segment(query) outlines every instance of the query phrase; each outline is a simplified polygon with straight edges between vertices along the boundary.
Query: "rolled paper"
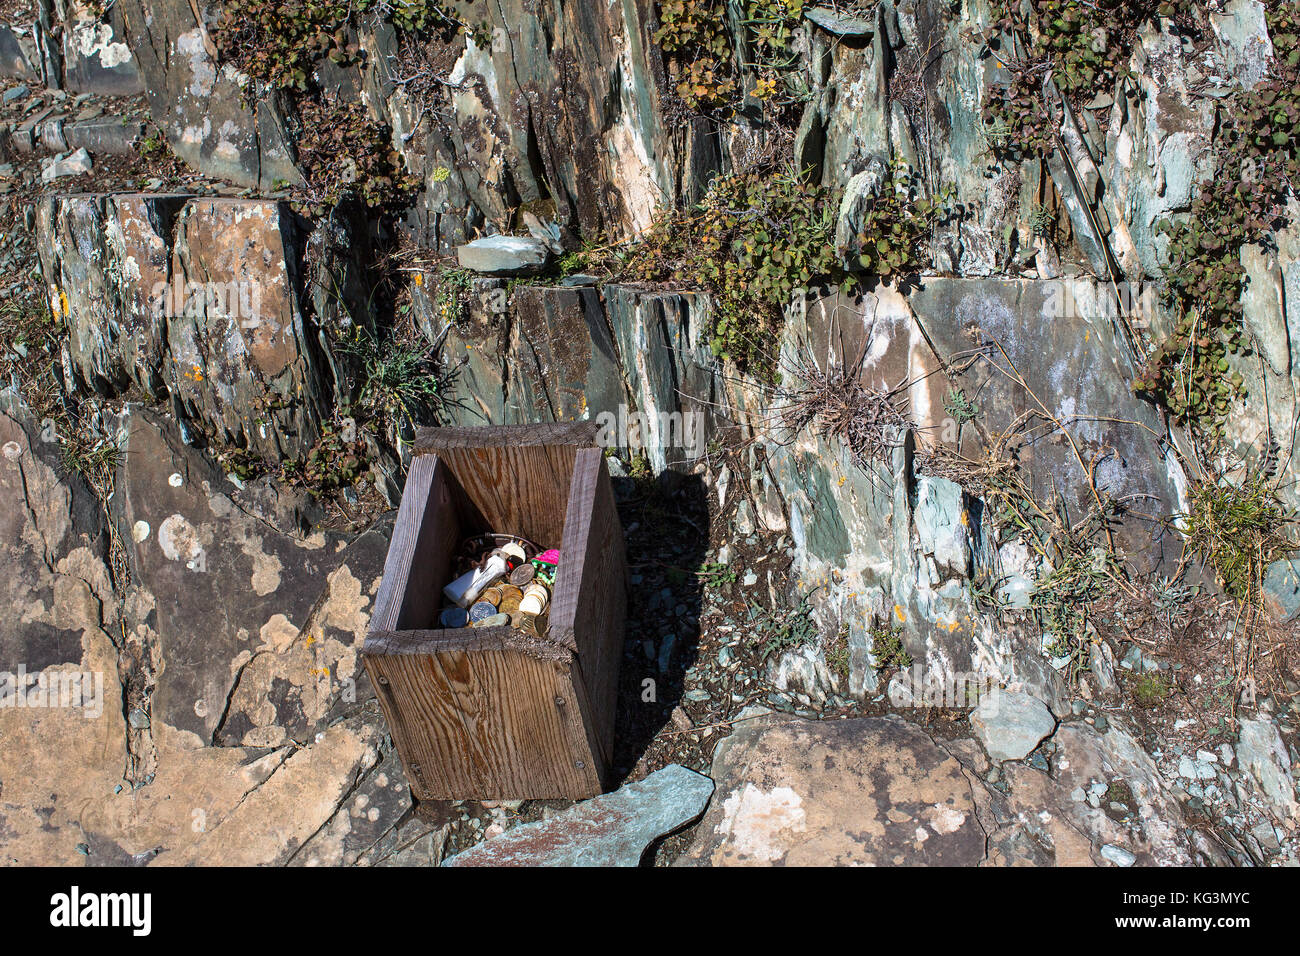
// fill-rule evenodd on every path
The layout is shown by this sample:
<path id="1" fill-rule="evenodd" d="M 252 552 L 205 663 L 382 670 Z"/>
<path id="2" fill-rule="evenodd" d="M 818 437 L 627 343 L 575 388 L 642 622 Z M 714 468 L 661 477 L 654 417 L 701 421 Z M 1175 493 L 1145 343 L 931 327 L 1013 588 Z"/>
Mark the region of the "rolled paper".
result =
<path id="1" fill-rule="evenodd" d="M 458 603 L 462 606 L 467 606 L 473 603 L 485 588 L 497 581 L 507 573 L 510 567 L 507 557 L 504 553 L 498 550 L 493 552 L 484 567 L 478 570 L 469 584 L 464 590 Z"/>
<path id="2" fill-rule="evenodd" d="M 472 584 L 478 570 L 472 570 L 460 576 L 444 587 L 443 592 L 447 599 L 458 605 L 463 609 L 469 602 L 466 597 L 466 593 Z"/>

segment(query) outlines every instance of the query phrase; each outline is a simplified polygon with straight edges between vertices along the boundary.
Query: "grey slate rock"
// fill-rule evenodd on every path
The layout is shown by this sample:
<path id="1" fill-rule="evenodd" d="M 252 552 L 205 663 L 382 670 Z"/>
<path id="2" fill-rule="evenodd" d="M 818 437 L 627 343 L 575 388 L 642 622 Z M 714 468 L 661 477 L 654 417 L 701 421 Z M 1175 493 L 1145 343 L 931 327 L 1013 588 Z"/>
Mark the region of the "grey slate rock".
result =
<path id="1" fill-rule="evenodd" d="M 715 788 L 712 779 L 677 765 L 670 765 L 635 783 L 624 786 L 617 791 L 581 803 L 549 819 L 522 825 L 472 848 L 445 862 L 445 866 L 637 866 L 646 847 L 660 836 L 674 831 L 702 815 Z"/>
<path id="2" fill-rule="evenodd" d="M 1241 719 L 1236 754 L 1241 768 L 1250 772 L 1280 819 L 1300 819 L 1300 805 L 1296 798 L 1296 788 L 1290 773 L 1290 759 L 1276 725 L 1265 716 L 1258 719 Z"/>
<path id="3" fill-rule="evenodd" d="M 493 275 L 520 275 L 538 272 L 545 266 L 550 254 L 545 243 L 535 238 L 498 235 L 475 240 L 457 248 L 458 263 L 463 268 L 479 273 Z"/>
<path id="4" fill-rule="evenodd" d="M 41 178 L 45 183 L 60 178 L 79 175 L 90 172 L 93 167 L 93 163 L 86 149 L 81 148 L 64 157 L 57 157 L 42 166 Z"/>
<path id="5" fill-rule="evenodd" d="M 827 31 L 841 36 L 864 37 L 874 35 L 875 25 L 871 16 L 857 16 L 841 13 L 829 7 L 817 6 L 805 11 L 805 17 Z"/>
<path id="6" fill-rule="evenodd" d="M 993 760 L 999 761 L 1024 759 L 1045 738 L 1055 730 L 1055 720 L 1044 703 L 1031 695 L 1018 692 L 996 691 L 984 696 L 970 718 L 973 729 Z"/>
<path id="7" fill-rule="evenodd" d="M 1112 844 L 1106 844 L 1101 847 L 1100 852 L 1102 857 L 1119 867 L 1131 867 L 1136 861 L 1136 856 L 1130 852 L 1122 848 Z"/>

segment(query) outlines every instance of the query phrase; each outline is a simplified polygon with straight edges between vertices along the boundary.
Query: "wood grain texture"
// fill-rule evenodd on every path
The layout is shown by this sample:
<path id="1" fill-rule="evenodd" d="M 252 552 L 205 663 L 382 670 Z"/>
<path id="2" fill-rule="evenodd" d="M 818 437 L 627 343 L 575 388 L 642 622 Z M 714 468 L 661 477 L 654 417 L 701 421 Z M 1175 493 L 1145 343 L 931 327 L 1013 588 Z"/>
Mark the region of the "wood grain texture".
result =
<path id="1" fill-rule="evenodd" d="M 416 796 L 422 799 L 512 800 L 516 799 L 585 798 L 601 793 L 601 770 L 592 759 L 581 715 L 586 692 L 574 682 L 571 654 L 552 645 L 534 654 L 506 628 L 473 629 L 476 641 L 447 644 L 436 633 L 373 635 L 363 656 Z M 391 653 L 374 653 L 388 640 Z"/>
<path id="2" fill-rule="evenodd" d="M 594 447 L 600 428 L 596 421 L 578 421 L 536 424 L 457 427 L 425 427 L 417 429 L 412 451 L 416 456 L 455 449 L 516 447 L 550 445 L 569 445 L 577 447 Z"/>
<path id="3" fill-rule="evenodd" d="M 483 515 L 492 531 L 523 536 L 544 548 L 559 547 L 562 539 L 569 487 L 577 445 L 533 445 L 523 444 L 494 447 L 444 448 L 436 456 L 448 465 L 464 494 L 467 505 Z"/>
<path id="4" fill-rule="evenodd" d="M 455 480 L 447 466 L 434 455 L 412 460 L 385 562 L 384 572 L 369 626 L 369 630 L 394 630 L 430 627 L 442 602 L 440 589 L 447 582 L 451 558 L 466 533 L 461 515 L 466 511 Z"/>
<path id="5" fill-rule="evenodd" d="M 574 650 L 592 711 L 585 722 L 593 734 L 603 769 L 612 760 L 617 685 L 623 651 L 626 602 L 626 558 L 623 534 L 603 453 L 598 449 L 581 449 L 577 453 L 569 497 L 561 564 L 557 573 L 556 602 L 551 611 L 551 639 Z"/>

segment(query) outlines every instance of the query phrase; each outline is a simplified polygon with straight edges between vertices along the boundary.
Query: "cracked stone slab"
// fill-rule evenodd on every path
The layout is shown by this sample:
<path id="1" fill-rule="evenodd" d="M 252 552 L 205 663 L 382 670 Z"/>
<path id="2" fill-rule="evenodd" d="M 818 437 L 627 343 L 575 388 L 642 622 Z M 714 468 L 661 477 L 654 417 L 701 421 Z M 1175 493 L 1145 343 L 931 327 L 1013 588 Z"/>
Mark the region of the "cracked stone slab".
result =
<path id="1" fill-rule="evenodd" d="M 124 453 L 111 506 L 127 550 L 132 573 L 129 628 L 162 657 L 152 702 L 153 716 L 208 743 L 273 747 L 292 741 L 305 742 L 342 706 L 363 701 L 369 692 L 355 660 L 382 569 L 387 533 L 372 532 L 355 539 L 337 533 L 289 534 L 237 505 L 234 487 L 199 454 L 182 444 L 175 423 L 134 408 L 123 419 Z"/>
<path id="2" fill-rule="evenodd" d="M 673 832 L 702 814 L 714 789 L 713 780 L 678 765 L 670 765 L 618 790 L 581 803 L 546 820 L 521 825 L 461 853 L 445 862 L 444 866 L 637 866 L 646 848 L 658 837 Z"/>
<path id="3" fill-rule="evenodd" d="M 1044 703 L 1036 697 L 1022 692 L 997 690 L 983 696 L 970 717 L 972 728 L 994 761 L 1021 760 L 1036 748 L 1042 740 L 1052 734 L 1056 725 L 1055 719 Z"/>
<path id="4" fill-rule="evenodd" d="M 896 716 L 817 721 L 774 716 L 745 721 L 716 749 L 711 773 L 718 786 L 713 804 L 698 829 L 695 843 L 680 862 L 684 865 L 977 865 L 985 855 L 985 833 L 976 814 L 972 788 L 959 762 L 943 750 L 920 728 Z"/>

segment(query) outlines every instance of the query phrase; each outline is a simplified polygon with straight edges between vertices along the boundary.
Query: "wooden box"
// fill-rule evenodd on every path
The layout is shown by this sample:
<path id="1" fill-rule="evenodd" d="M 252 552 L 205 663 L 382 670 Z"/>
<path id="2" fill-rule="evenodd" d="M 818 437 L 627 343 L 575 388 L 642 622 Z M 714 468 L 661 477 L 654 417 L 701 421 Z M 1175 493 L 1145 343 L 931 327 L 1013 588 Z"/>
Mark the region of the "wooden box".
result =
<path id="1" fill-rule="evenodd" d="M 496 800 L 591 797 L 603 791 L 612 756 L 616 690 L 623 651 L 626 581 L 624 541 L 602 450 L 595 446 L 595 423 L 421 429 L 419 433 L 362 656 L 417 798 Z M 513 534 L 561 551 L 545 637 L 531 636 L 509 627 L 441 629 L 437 621 L 454 554 L 465 537 L 484 532 Z"/>

